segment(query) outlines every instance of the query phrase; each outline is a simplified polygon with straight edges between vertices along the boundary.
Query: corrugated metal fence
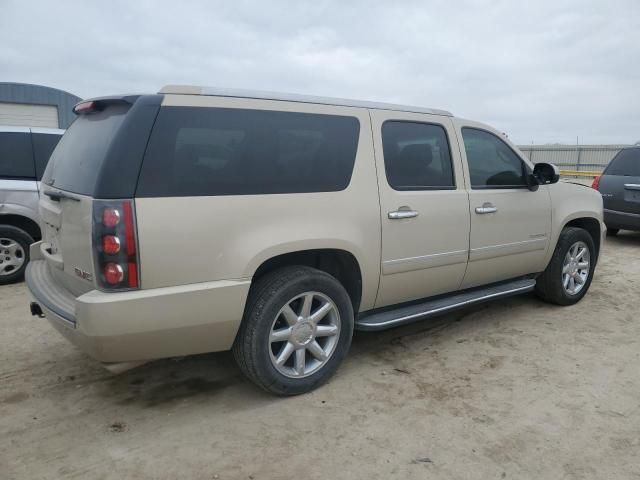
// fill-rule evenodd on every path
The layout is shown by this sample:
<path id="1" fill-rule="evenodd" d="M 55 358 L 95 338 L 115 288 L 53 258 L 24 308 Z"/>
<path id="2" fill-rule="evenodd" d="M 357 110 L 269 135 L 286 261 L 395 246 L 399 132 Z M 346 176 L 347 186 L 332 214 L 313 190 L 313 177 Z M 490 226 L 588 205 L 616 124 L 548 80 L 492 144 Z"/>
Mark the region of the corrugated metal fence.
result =
<path id="1" fill-rule="evenodd" d="M 566 145 L 529 145 L 525 146 L 519 146 L 520 150 L 534 163 L 541 162 L 553 163 L 562 170 L 591 171 L 596 171 L 601 172 L 608 164 L 618 151 L 628 145 L 578 145 L 574 146 Z"/>

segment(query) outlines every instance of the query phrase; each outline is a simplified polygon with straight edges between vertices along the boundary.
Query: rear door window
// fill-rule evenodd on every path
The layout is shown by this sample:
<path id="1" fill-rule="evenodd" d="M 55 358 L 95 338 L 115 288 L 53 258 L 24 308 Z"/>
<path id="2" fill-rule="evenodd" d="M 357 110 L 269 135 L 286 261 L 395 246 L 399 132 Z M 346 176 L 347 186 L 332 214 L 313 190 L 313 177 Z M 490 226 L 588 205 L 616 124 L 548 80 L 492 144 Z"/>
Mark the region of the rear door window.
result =
<path id="1" fill-rule="evenodd" d="M 260 110 L 189 107 L 162 107 L 151 135 L 143 163 L 136 195 L 143 197 L 267 194 L 337 191 L 345 189 L 349 184 L 355 160 L 359 135 L 359 122 L 355 117 Z"/>
<path id="2" fill-rule="evenodd" d="M 35 171 L 30 134 L 26 132 L 0 132 L 0 178 L 17 179 L 35 179 Z"/>
<path id="3" fill-rule="evenodd" d="M 640 148 L 630 148 L 621 150 L 614 158 L 604 172 L 606 175 L 629 176 L 640 176 Z"/>
<path id="4" fill-rule="evenodd" d="M 56 134 L 32 133 L 32 141 L 35 164 L 36 176 L 37 180 L 41 179 L 50 157 L 55 148 L 60 140 L 61 136 L 62 135 Z"/>
<path id="5" fill-rule="evenodd" d="M 389 185 L 396 190 L 426 190 L 449 189 L 455 188 L 451 157 L 448 140 L 444 127 L 440 125 L 403 121 L 386 121 L 382 127 L 382 137 L 386 175 Z"/>

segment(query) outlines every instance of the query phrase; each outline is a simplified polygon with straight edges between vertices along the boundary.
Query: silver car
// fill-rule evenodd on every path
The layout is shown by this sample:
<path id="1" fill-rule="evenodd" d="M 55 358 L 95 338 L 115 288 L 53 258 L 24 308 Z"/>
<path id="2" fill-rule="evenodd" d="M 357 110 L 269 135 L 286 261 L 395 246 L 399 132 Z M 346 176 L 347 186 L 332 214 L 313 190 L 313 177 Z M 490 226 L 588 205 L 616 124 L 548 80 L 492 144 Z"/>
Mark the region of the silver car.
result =
<path id="1" fill-rule="evenodd" d="M 38 219 L 39 182 L 51 154 L 65 130 L 55 129 L 20 127 L 0 127 L 0 284 L 5 284 L 20 280 L 23 276 L 29 257 L 29 245 L 35 241 L 40 240 L 41 236 Z"/>

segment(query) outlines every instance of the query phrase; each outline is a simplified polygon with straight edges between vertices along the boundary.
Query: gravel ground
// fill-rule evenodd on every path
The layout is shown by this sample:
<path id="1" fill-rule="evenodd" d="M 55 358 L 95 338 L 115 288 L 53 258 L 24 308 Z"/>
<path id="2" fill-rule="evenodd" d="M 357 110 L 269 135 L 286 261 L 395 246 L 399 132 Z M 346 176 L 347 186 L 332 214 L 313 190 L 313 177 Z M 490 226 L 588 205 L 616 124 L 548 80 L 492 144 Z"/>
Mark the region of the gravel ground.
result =
<path id="1" fill-rule="evenodd" d="M 114 377 L 64 340 L 45 321 L 30 317 L 25 284 L 0 287 L 0 479 L 88 478 L 92 480 L 132 478 L 178 479 L 382 478 L 640 479 L 640 326 L 638 310 L 640 294 L 640 234 L 625 233 L 607 242 L 590 291 L 579 305 L 563 308 L 547 305 L 530 295 L 498 301 L 433 320 L 381 333 L 356 335 L 350 356 L 331 383 L 310 394 L 288 399 L 274 398 L 256 389 L 242 377 L 228 353 L 158 361 Z"/>

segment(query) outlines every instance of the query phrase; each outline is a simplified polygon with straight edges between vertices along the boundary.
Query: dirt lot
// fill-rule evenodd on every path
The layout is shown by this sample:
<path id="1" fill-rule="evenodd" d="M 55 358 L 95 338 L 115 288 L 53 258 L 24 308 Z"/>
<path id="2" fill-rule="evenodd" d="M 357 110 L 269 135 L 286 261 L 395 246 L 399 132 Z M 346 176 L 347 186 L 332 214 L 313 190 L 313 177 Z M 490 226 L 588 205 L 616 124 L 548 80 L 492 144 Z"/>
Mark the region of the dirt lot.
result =
<path id="1" fill-rule="evenodd" d="M 627 233 L 608 241 L 590 293 L 578 306 L 563 308 L 546 305 L 529 295 L 470 309 L 432 321 L 377 334 L 357 334 L 349 358 L 330 383 L 314 393 L 290 399 L 273 398 L 256 389 L 242 377 L 229 354 L 215 354 L 153 363 L 114 377 L 61 338 L 45 321 L 28 316 L 28 298 L 24 284 L 0 287 L 0 479 L 89 478 L 93 480 L 132 478 L 184 479 L 359 478 L 465 478 L 589 479 L 640 478 L 640 235 Z"/>

